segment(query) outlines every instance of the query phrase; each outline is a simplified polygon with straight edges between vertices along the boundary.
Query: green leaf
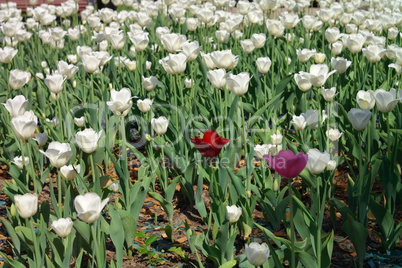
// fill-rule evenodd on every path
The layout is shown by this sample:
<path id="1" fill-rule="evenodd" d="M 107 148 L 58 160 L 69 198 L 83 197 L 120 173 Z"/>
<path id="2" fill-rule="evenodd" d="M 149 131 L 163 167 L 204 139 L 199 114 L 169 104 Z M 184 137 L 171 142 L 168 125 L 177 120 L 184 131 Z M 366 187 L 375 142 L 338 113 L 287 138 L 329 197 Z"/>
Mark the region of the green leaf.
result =
<path id="1" fill-rule="evenodd" d="M 84 222 L 79 220 L 75 220 L 73 224 L 74 226 L 74 230 L 75 228 L 78 232 L 87 243 L 90 244 L 91 240 L 90 235 L 91 237 L 91 232 L 89 224 L 88 224 Z"/>
<path id="2" fill-rule="evenodd" d="M 124 232 L 125 240 L 126 243 L 129 248 L 131 248 L 135 235 L 137 229 L 137 225 L 135 220 L 132 214 L 127 211 L 123 210 L 116 210 L 119 214 L 121 219 Z"/>
<path id="3" fill-rule="evenodd" d="M 221 268 L 230 268 L 234 267 L 237 263 L 237 262 L 236 260 L 233 260 L 229 261 L 225 263 L 218 267 Z"/>
<path id="4" fill-rule="evenodd" d="M 111 203 L 107 206 L 109 207 L 109 211 L 110 219 L 111 217 L 109 232 L 110 230 L 110 237 L 115 247 L 116 256 L 117 264 L 118 267 L 122 267 L 123 261 L 123 255 L 124 249 L 123 251 L 124 237 L 124 232 L 122 232 L 121 228 L 123 224 L 119 214 Z"/>
<path id="5" fill-rule="evenodd" d="M 356 252 L 358 256 L 359 266 L 362 267 L 365 256 L 366 248 L 366 242 L 368 235 L 366 228 L 361 223 L 357 221 L 350 215 L 348 215 L 348 219 L 347 220 L 343 225 L 343 229 L 345 233 L 349 236 L 355 248 Z"/>
<path id="6" fill-rule="evenodd" d="M 34 242 L 34 238 L 32 234 L 33 230 L 30 229 L 30 228 L 23 226 L 16 226 L 15 229 L 16 234 L 24 241 L 26 245 L 33 248 Z"/>
<path id="7" fill-rule="evenodd" d="M 0 254 L 4 260 L 6 264 L 8 264 L 11 266 L 9 267 L 16 268 L 23 268 L 27 267 L 25 265 L 21 263 L 16 260 L 10 259 L 5 253 L 1 252 L 0 253 Z M 4 267 L 7 267 L 5 264 Z"/>

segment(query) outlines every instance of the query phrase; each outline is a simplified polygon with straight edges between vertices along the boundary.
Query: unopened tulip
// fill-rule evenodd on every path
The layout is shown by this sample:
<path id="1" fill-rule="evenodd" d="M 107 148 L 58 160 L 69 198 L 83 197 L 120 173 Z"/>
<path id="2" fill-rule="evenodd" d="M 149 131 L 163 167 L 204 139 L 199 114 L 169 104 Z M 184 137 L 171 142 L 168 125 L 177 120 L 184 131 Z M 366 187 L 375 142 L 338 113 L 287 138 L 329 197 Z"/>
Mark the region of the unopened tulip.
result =
<path id="1" fill-rule="evenodd" d="M 256 60 L 257 70 L 262 74 L 264 74 L 268 72 L 271 66 L 271 59 L 268 57 L 261 57 Z"/>
<path id="2" fill-rule="evenodd" d="M 370 45 L 362 49 L 363 54 L 365 55 L 368 61 L 374 63 L 380 61 L 383 55 L 383 52 L 386 50 L 380 45 Z"/>
<path id="3" fill-rule="evenodd" d="M 217 30 L 215 33 L 216 38 L 219 43 L 226 43 L 228 42 L 230 37 L 230 33 L 226 30 Z"/>
<path id="4" fill-rule="evenodd" d="M 7 103 L 2 103 L 10 114 L 11 117 L 15 117 L 19 115 L 23 115 L 25 112 L 26 108 L 28 104 L 28 100 L 22 95 L 17 95 L 13 99 L 9 99 L 5 102 Z"/>
<path id="5" fill-rule="evenodd" d="M 119 182 L 120 181 L 116 180 L 114 181 L 110 184 L 109 185 L 110 190 L 112 190 L 114 192 L 119 192 Z"/>
<path id="6" fill-rule="evenodd" d="M 240 44 L 243 50 L 246 54 L 250 54 L 255 48 L 255 47 L 253 43 L 250 39 L 244 39 L 246 40 L 242 40 L 241 39 Z"/>
<path id="7" fill-rule="evenodd" d="M 307 126 L 308 126 L 313 129 L 317 129 L 318 128 L 319 120 L 319 111 L 317 110 L 307 110 L 306 112 L 302 114 L 305 118 Z M 325 114 L 323 113 L 321 119 L 323 123 L 325 119 Z"/>
<path id="8" fill-rule="evenodd" d="M 226 209 L 229 220 L 230 223 L 234 223 L 237 222 L 242 214 L 242 208 L 240 207 L 235 206 L 237 205 L 234 205 L 230 206 L 226 206 Z"/>
<path id="9" fill-rule="evenodd" d="M 165 50 L 171 53 L 175 53 L 180 50 L 181 50 L 182 46 L 182 45 L 187 39 L 185 35 L 174 33 L 169 33 L 161 36 L 161 41 L 163 46 Z"/>
<path id="10" fill-rule="evenodd" d="M 336 87 L 332 87 L 328 89 L 326 89 L 322 87 L 321 90 L 321 92 L 323 97 L 326 101 L 330 101 L 335 97 L 336 93 Z"/>
<path id="11" fill-rule="evenodd" d="M 71 218 L 61 218 L 57 220 L 52 222 L 51 227 L 59 237 L 63 238 L 68 236 L 71 232 L 73 225 Z"/>
<path id="12" fill-rule="evenodd" d="M 266 155 L 264 157 L 270 167 L 274 169 L 278 174 L 285 178 L 293 178 L 299 175 L 301 171 L 305 168 L 308 160 L 308 154 L 300 153 L 296 155 L 290 150 L 281 150 L 278 154 L 274 156 Z"/>
<path id="13" fill-rule="evenodd" d="M 330 129 L 326 131 L 326 136 L 332 141 L 337 141 L 342 135 L 342 133 L 337 129 L 330 128 Z"/>
<path id="14" fill-rule="evenodd" d="M 33 139 L 34 140 L 38 143 L 39 146 L 41 146 L 45 145 L 48 139 L 48 137 L 46 133 L 37 133 Z"/>
<path id="15" fill-rule="evenodd" d="M 295 129 L 300 130 L 301 130 L 305 129 L 307 122 L 306 124 L 306 120 L 304 116 L 302 115 L 298 115 L 300 116 L 293 115 L 292 123 L 295 128 Z"/>
<path id="16" fill-rule="evenodd" d="M 85 124 L 85 118 L 86 117 L 82 116 L 78 118 L 74 118 L 74 122 L 76 126 L 81 127 L 83 127 Z"/>
<path id="17" fill-rule="evenodd" d="M 342 74 L 343 73 L 348 69 L 352 62 L 340 57 L 336 57 L 338 58 L 331 58 L 331 62 L 332 68 L 334 68 L 338 74 Z"/>
<path id="18" fill-rule="evenodd" d="M 218 89 L 223 88 L 226 84 L 226 70 L 224 69 L 219 69 L 215 70 L 211 70 L 207 72 L 207 77 L 210 82 L 211 82 L 212 86 Z"/>
<path id="19" fill-rule="evenodd" d="M 331 51 L 331 53 L 335 55 L 335 56 L 340 54 L 342 52 L 343 48 L 343 43 L 340 41 L 338 41 L 330 45 Z"/>
<path id="20" fill-rule="evenodd" d="M 114 114 L 117 116 L 126 116 L 130 110 L 132 106 L 131 93 L 130 89 L 126 88 L 122 88 L 119 92 L 113 89 L 111 91 L 111 96 L 110 101 L 107 101 L 106 103 Z"/>
<path id="21" fill-rule="evenodd" d="M 357 53 L 361 51 L 364 44 L 366 40 L 366 37 L 361 34 L 351 34 L 348 36 L 346 36 L 346 40 L 345 42 L 346 46 L 352 54 L 353 53 Z"/>
<path id="22" fill-rule="evenodd" d="M 371 117 L 371 111 L 366 109 L 363 110 L 363 109 L 352 108 L 348 113 L 348 117 L 354 129 L 358 131 L 363 131 L 366 127 Z"/>
<path id="23" fill-rule="evenodd" d="M 166 57 L 160 60 L 159 61 L 159 62 L 167 73 L 170 74 L 179 74 L 184 72 L 186 68 L 187 59 L 188 57 L 183 53 L 180 53 L 176 54 L 170 54 Z"/>
<path id="24" fill-rule="evenodd" d="M 141 100 L 137 100 L 137 106 L 141 112 L 146 112 L 150 111 L 152 106 L 153 100 L 146 98 L 148 99 Z"/>
<path id="25" fill-rule="evenodd" d="M 23 86 L 28 83 L 31 78 L 31 74 L 29 72 L 23 71 L 16 69 L 12 70 L 11 70 L 9 74 L 9 79 L 8 81 L 11 88 L 15 90 L 19 89 Z"/>
<path id="26" fill-rule="evenodd" d="M 312 84 L 310 80 L 312 74 L 305 72 L 302 71 L 294 75 L 294 78 L 297 85 L 300 90 L 304 92 L 308 91 L 312 86 Z"/>
<path id="27" fill-rule="evenodd" d="M 77 132 L 75 137 L 78 147 L 84 152 L 89 154 L 94 152 L 97 148 L 99 139 L 100 139 L 102 131 L 98 132 L 100 133 L 95 132 L 92 128 L 88 128 L 81 131 Z"/>
<path id="28" fill-rule="evenodd" d="M 226 79 L 227 85 L 229 90 L 232 91 L 235 95 L 240 96 L 244 95 L 244 94 L 248 91 L 249 83 L 251 79 L 248 73 L 244 72 L 241 73 L 237 75 L 235 75 L 229 74 Z"/>
<path id="29" fill-rule="evenodd" d="M 274 20 L 268 19 L 266 21 L 266 26 L 270 35 L 274 36 L 275 38 L 279 38 L 283 36 L 285 27 L 284 26 L 282 22 L 278 20 Z"/>
<path id="30" fill-rule="evenodd" d="M 89 192 L 84 195 L 79 195 L 75 198 L 74 203 L 75 209 L 78 213 L 77 217 L 81 220 L 85 222 L 90 224 L 94 222 L 100 217 L 102 209 L 103 209 L 109 200 L 109 198 L 107 198 L 102 201 L 98 194 L 90 192 Z"/>
<path id="31" fill-rule="evenodd" d="M 80 58 L 82 59 L 82 63 L 86 72 L 91 73 L 97 73 L 99 72 L 99 68 L 101 61 L 97 56 L 93 55 L 84 55 Z"/>
<path id="32" fill-rule="evenodd" d="M 76 176 L 76 172 L 79 173 L 81 169 L 80 170 L 81 166 L 79 165 L 74 166 L 72 165 L 65 165 L 60 168 L 60 170 L 62 178 L 68 181 L 73 181 Z"/>
<path id="33" fill-rule="evenodd" d="M 142 81 L 141 85 L 148 91 L 151 91 L 155 89 L 157 85 L 162 84 L 155 76 L 150 76 L 152 77 L 142 77 Z"/>
<path id="34" fill-rule="evenodd" d="M 38 123 L 38 119 L 37 118 L 32 111 L 25 111 L 24 114 L 16 116 L 11 119 L 11 127 L 18 138 L 23 140 L 24 141 L 25 141 L 31 137 L 35 131 L 36 128 Z"/>
<path id="35" fill-rule="evenodd" d="M 49 160 L 51 164 L 57 168 L 61 168 L 63 166 L 69 161 L 73 154 L 72 150 L 71 149 L 70 144 L 66 143 L 62 143 L 55 141 L 54 141 L 50 143 L 46 152 L 39 150 L 40 152 L 46 156 Z"/>
<path id="36" fill-rule="evenodd" d="M 397 103 L 396 94 L 396 90 L 393 88 L 391 88 L 390 91 L 386 91 L 383 89 L 378 89 L 374 92 L 374 96 L 376 104 L 378 110 L 384 113 L 388 113 L 392 111 L 396 105 Z"/>
<path id="37" fill-rule="evenodd" d="M 38 207 L 38 196 L 35 194 L 27 193 L 23 195 L 15 195 L 14 198 L 14 203 L 20 217 L 23 218 L 28 218 L 36 214 Z"/>
<path id="38" fill-rule="evenodd" d="M 182 44 L 181 49 L 182 53 L 183 53 L 188 57 L 187 60 L 188 61 L 192 61 L 196 60 L 201 49 L 200 45 L 199 45 L 198 41 L 195 41 L 191 42 L 187 41 Z"/>
<path id="39" fill-rule="evenodd" d="M 65 79 L 65 77 L 61 74 L 55 74 L 51 75 L 47 75 L 44 81 L 51 93 L 58 94 L 63 90 L 63 86 Z"/>
<path id="40" fill-rule="evenodd" d="M 282 140 L 283 138 L 282 134 L 278 133 L 279 134 L 274 134 L 269 137 L 271 137 L 271 141 L 273 145 L 280 145 L 282 144 Z"/>
<path id="41" fill-rule="evenodd" d="M 326 57 L 327 56 L 323 53 L 319 53 L 321 52 L 314 54 L 313 57 L 315 63 L 317 64 L 321 64 L 325 61 Z"/>
<path id="42" fill-rule="evenodd" d="M 335 170 L 337 165 L 335 160 L 330 160 L 329 162 L 328 160 L 327 167 L 326 165 L 327 170 L 331 171 Z"/>
<path id="43" fill-rule="evenodd" d="M 256 34 L 252 34 L 251 38 L 250 38 L 253 43 L 255 48 L 260 48 L 264 47 L 265 43 L 267 39 L 265 34 L 262 33 L 258 34 L 254 33 Z"/>
<path id="44" fill-rule="evenodd" d="M 161 135 L 165 134 L 167 130 L 169 122 L 169 121 L 166 117 L 162 116 L 158 118 L 152 118 L 151 123 L 151 125 L 156 134 Z"/>
<path id="45" fill-rule="evenodd" d="M 325 37 L 327 41 L 331 44 L 335 43 L 341 36 L 339 28 L 333 27 L 335 28 L 327 28 L 325 32 Z"/>
<path id="46" fill-rule="evenodd" d="M 217 51 L 211 52 L 210 56 L 216 68 L 231 69 L 235 68 L 238 62 L 239 58 L 239 56 L 237 56 L 233 55 L 231 50 L 229 49 L 230 50 Z"/>
<path id="47" fill-rule="evenodd" d="M 374 92 L 371 90 L 366 91 L 360 90 L 357 94 L 356 99 L 357 103 L 361 109 L 366 109 L 371 110 L 375 105 L 375 101 Z"/>
<path id="48" fill-rule="evenodd" d="M 135 51 L 139 52 L 144 50 L 147 48 L 149 41 L 149 36 L 148 38 L 149 33 L 144 32 L 140 33 L 137 33 L 129 32 L 128 35 L 130 39 L 133 44 Z"/>
<path id="49" fill-rule="evenodd" d="M 265 243 L 260 244 L 256 242 L 251 242 L 253 243 L 247 244 L 245 246 L 245 252 L 249 263 L 255 266 L 262 266 L 267 260 L 270 254 L 270 251 L 267 244 Z"/>
<path id="50" fill-rule="evenodd" d="M 262 159 L 264 155 L 269 154 L 269 147 L 271 147 L 267 144 L 262 144 L 264 145 L 256 145 L 254 148 L 254 154 L 257 158 Z"/>

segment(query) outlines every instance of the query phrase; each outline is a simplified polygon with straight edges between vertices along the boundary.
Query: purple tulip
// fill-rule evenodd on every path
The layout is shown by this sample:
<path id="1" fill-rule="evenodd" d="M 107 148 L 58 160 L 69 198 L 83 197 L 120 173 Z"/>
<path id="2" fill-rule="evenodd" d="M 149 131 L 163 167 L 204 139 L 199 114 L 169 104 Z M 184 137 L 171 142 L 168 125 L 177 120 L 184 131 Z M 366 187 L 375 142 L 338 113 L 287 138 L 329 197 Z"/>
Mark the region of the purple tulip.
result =
<path id="1" fill-rule="evenodd" d="M 300 174 L 301 171 L 306 167 L 308 159 L 308 154 L 300 153 L 296 155 L 290 150 L 281 150 L 278 154 L 274 156 L 266 155 L 263 156 L 268 163 L 268 165 L 284 178 L 293 178 Z"/>

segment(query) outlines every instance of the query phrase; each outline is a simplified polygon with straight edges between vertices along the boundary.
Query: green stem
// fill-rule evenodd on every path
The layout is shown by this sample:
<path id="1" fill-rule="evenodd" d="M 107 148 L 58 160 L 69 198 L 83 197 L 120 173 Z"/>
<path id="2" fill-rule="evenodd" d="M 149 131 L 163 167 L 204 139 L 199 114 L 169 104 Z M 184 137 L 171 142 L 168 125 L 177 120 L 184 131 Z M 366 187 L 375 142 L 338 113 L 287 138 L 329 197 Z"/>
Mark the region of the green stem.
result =
<path id="1" fill-rule="evenodd" d="M 127 207 L 130 203 L 129 191 L 130 189 L 130 178 L 128 168 L 127 159 L 126 140 L 125 121 L 124 117 L 120 117 L 120 125 L 121 145 L 121 149 L 122 151 L 120 160 L 121 166 L 125 174 L 125 178 L 123 178 L 124 188 L 124 200 Z"/>
<path id="2" fill-rule="evenodd" d="M 37 241 L 37 236 L 34 230 L 34 227 L 32 223 L 32 217 L 25 219 L 26 221 L 26 226 L 31 230 L 34 247 L 34 257 L 36 265 L 36 267 L 41 267 L 42 262 L 41 261 L 41 251 L 39 245 L 39 244 Z"/>
<path id="3" fill-rule="evenodd" d="M 63 197 L 62 188 L 62 182 L 61 173 L 59 169 L 58 171 L 57 180 L 58 196 L 58 202 L 57 206 L 59 211 L 59 214 L 62 215 L 62 195 Z"/>
<path id="4" fill-rule="evenodd" d="M 290 218 L 290 230 L 291 254 L 290 268 L 295 268 L 296 266 L 295 246 L 295 230 L 293 218 L 293 194 L 292 183 L 292 179 L 289 179 L 288 184 L 289 190 L 288 188 L 290 203 L 289 202 Z"/>
<path id="5" fill-rule="evenodd" d="M 95 258 L 96 258 L 96 267 L 104 267 L 103 261 L 104 262 L 101 257 L 103 254 L 100 253 L 99 246 L 99 235 L 97 235 L 98 231 L 96 227 L 95 229 L 95 224 L 97 223 L 93 223 L 90 228 L 91 228 L 92 239 L 93 247 L 95 250 L 95 252 L 92 252 L 92 257 Z"/>

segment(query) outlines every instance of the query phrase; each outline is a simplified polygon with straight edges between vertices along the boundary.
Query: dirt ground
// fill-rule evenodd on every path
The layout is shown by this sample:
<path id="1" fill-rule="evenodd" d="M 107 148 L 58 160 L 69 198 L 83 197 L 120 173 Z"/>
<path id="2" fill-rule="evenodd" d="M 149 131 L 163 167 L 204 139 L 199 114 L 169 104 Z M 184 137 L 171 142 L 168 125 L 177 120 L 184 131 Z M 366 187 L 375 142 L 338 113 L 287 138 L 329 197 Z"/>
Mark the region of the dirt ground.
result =
<path id="1" fill-rule="evenodd" d="M 174 241 L 172 242 L 166 235 L 163 228 L 168 224 L 166 214 L 156 200 L 148 196 L 145 201 L 137 225 L 137 233 L 143 233 L 142 237 L 135 238 L 133 256 L 125 258 L 123 267 L 135 267 L 139 268 L 146 267 L 198 267 L 197 257 L 191 253 L 188 243 L 185 230 L 185 222 L 197 232 L 202 232 L 206 229 L 196 209 L 180 202 L 182 198 L 178 190 L 174 200 L 175 213 L 173 222 L 174 230 Z M 334 226 L 327 212 L 322 230 L 335 230 L 334 248 L 331 267 L 354 267 L 356 262 L 356 255 L 353 245 L 346 235 L 342 230 L 343 221 L 340 213 L 336 213 L 336 222 Z M 367 243 L 367 251 L 365 263 L 365 267 L 402 267 L 402 243 L 400 242 L 395 250 L 389 255 L 381 253 L 381 242 L 376 233 L 378 227 L 374 218 L 370 218 L 368 230 L 369 236 Z M 343 202 L 347 202 L 347 167 L 341 165 L 338 169 L 334 182 L 336 186 L 335 197 Z M 8 255 L 12 255 L 11 247 L 8 243 L 9 238 L 4 227 L 0 224 L 0 250 Z M 6 209 L 11 203 L 7 196 L 0 191 L 0 217 L 6 218 L 7 214 Z M 155 241 L 151 245 L 151 254 L 140 254 L 140 248 L 145 244 L 145 240 L 154 236 Z M 0 168 L 0 190 L 4 181 L 11 180 L 8 174 L 7 166 L 3 164 Z M 48 186 L 46 184 L 43 191 L 39 198 L 39 202 L 50 201 Z M 112 242 L 107 241 L 107 255 L 109 259 L 114 257 L 114 248 Z M 236 247 L 240 253 L 244 251 L 244 241 L 239 237 Z M 257 221 L 263 219 L 262 212 L 257 208 L 253 215 Z M 264 238 L 262 234 L 255 227 L 251 236 Z M 399 207 L 395 216 L 396 221 L 402 220 L 402 213 Z M 205 267 L 214 267 L 206 258 L 201 257 Z M 274 235 L 286 237 L 286 231 L 282 229 Z M 379 183 L 374 186 L 374 191 L 382 191 Z M 112 194 L 109 201 L 113 203 L 117 194 Z M 301 181 L 296 181 L 295 186 L 301 186 Z M 208 199 L 207 190 L 204 198 Z M 132 174 L 136 176 L 135 167 Z"/>

